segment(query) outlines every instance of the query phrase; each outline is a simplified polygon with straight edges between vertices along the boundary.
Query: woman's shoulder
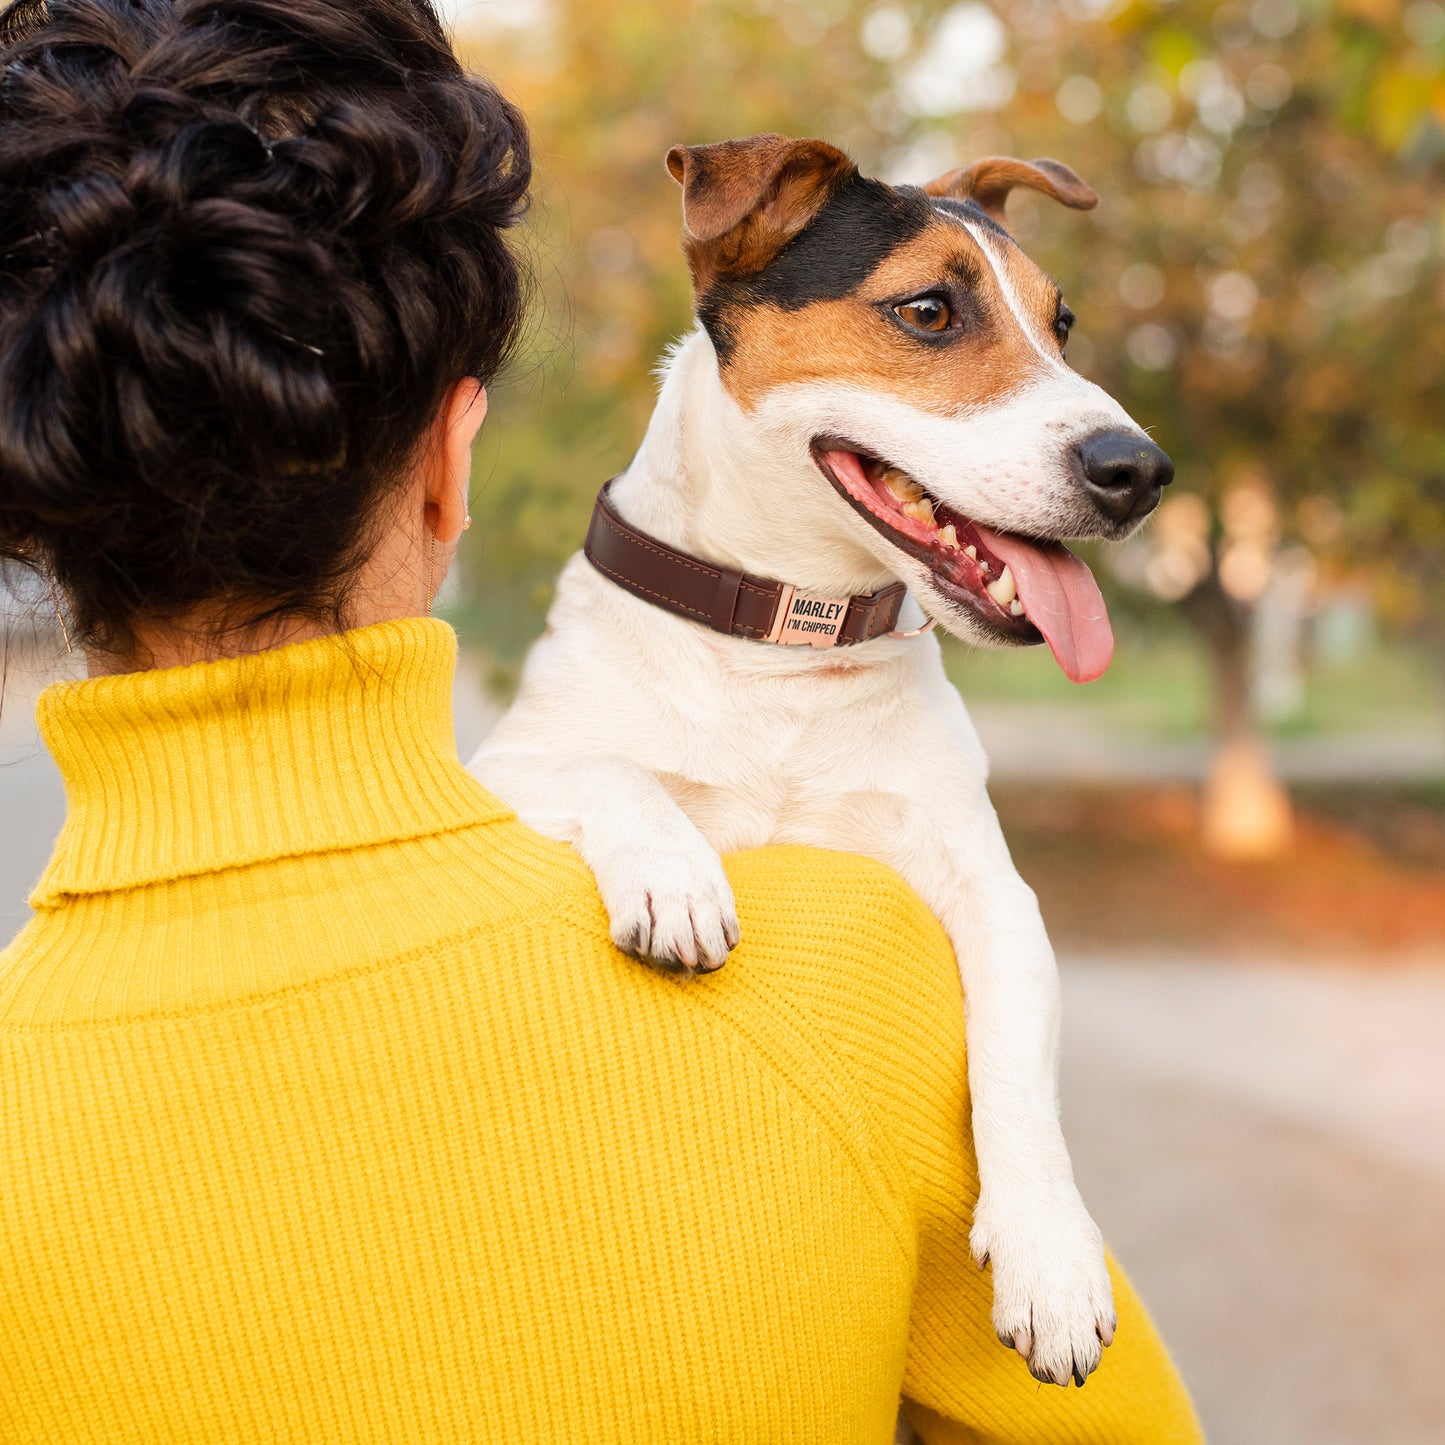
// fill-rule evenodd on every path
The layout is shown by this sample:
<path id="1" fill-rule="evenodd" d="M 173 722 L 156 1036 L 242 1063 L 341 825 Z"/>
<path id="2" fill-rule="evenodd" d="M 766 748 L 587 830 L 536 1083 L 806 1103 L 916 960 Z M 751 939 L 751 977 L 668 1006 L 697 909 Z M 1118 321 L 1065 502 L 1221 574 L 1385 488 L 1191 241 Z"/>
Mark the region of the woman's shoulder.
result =
<path id="1" fill-rule="evenodd" d="M 806 1031 L 855 1055 L 861 1051 L 878 1061 L 926 1049 L 937 1057 L 963 1055 L 963 1013 L 960 984 L 953 951 L 939 922 L 905 880 L 886 865 L 861 855 L 793 845 L 773 845 L 726 855 L 723 862 L 737 902 L 741 939 L 725 966 L 715 974 L 676 982 L 685 994 L 729 999 L 729 1007 L 756 1018 L 759 1036 L 776 1036 L 785 1017 L 806 1018 Z M 511 916 L 545 932 L 557 927 L 582 936 L 600 953 L 615 953 L 608 938 L 608 920 L 589 870 L 572 847 L 549 840 L 519 825 L 490 831 L 487 891 L 506 899 Z M 500 888 L 493 869 L 504 858 L 509 876 Z"/>
<path id="2" fill-rule="evenodd" d="M 950 1150 L 967 1135 L 967 1098 L 963 1000 L 954 952 L 941 925 L 906 881 L 883 863 L 854 854 L 793 845 L 774 845 L 725 855 L 723 862 L 737 903 L 741 939 L 720 971 L 690 979 L 661 973 L 619 954 L 609 938 L 609 921 L 589 870 L 575 851 L 518 825 L 491 830 L 485 846 L 493 868 L 500 858 L 517 876 L 507 887 L 513 929 L 522 929 L 533 968 L 567 992 L 582 986 L 619 1035 L 681 1031 L 695 1059 L 750 1054 L 826 1115 L 841 1110 L 878 1137 L 948 1140 Z"/>
<path id="3" fill-rule="evenodd" d="M 940 924 L 909 884 L 894 870 L 868 856 L 783 843 L 727 854 L 723 862 L 738 903 L 743 941 L 733 960 L 765 954 L 768 971 L 799 965 L 814 971 L 845 972 L 856 989 L 915 992 L 926 974 L 933 985 L 957 995 L 959 986 L 951 948 Z M 537 918 L 536 902 L 545 899 L 554 918 L 569 913 L 594 930 L 607 924 L 592 874 L 574 847 L 545 837 L 514 820 L 475 834 L 477 850 L 486 862 L 476 873 L 478 884 L 504 912 Z"/>
<path id="4" fill-rule="evenodd" d="M 796 846 L 773 846 L 730 856 L 726 861 L 738 904 L 743 940 L 722 974 L 733 972 L 732 985 L 753 995 L 746 1004 L 766 1021 L 785 1015 L 795 1020 L 832 1079 L 848 1089 L 915 1176 L 927 1155 L 936 1171 L 944 1154 L 951 1170 L 964 1167 L 958 1152 L 969 1131 L 962 990 L 954 952 L 940 923 L 905 880 L 882 863 L 856 855 Z"/>
<path id="5" fill-rule="evenodd" d="M 814 975 L 831 976 L 855 995 L 889 999 L 925 996 L 932 1005 L 943 995 L 959 1003 L 959 982 L 953 952 L 941 925 L 914 890 L 897 872 L 876 860 L 856 854 L 792 845 L 776 845 L 731 855 L 726 861 L 746 930 L 750 926 L 770 952 L 780 952 Z"/>

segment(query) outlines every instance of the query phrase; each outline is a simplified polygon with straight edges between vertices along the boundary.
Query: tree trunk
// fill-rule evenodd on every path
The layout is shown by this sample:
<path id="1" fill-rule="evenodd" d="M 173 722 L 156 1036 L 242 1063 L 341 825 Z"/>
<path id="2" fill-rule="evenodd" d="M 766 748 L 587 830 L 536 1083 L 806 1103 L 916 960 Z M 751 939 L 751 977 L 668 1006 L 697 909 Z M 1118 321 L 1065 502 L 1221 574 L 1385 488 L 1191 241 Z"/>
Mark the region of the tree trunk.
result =
<path id="1" fill-rule="evenodd" d="M 1278 857 L 1288 849 L 1293 833 L 1289 800 L 1274 772 L 1268 748 L 1258 723 L 1252 690 L 1251 635 L 1248 616 L 1224 591 L 1212 572 L 1185 601 L 1185 613 L 1205 637 L 1214 675 L 1215 732 L 1218 746 L 1205 787 L 1203 803 L 1203 840 L 1208 853 L 1231 860 L 1255 860 Z"/>

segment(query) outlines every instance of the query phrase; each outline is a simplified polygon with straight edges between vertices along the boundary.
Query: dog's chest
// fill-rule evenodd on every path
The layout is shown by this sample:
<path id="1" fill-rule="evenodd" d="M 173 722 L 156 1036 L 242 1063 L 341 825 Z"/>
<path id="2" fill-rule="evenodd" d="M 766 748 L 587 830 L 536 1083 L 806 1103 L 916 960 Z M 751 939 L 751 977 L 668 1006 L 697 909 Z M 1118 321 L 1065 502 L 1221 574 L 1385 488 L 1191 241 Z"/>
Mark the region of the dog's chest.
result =
<path id="1" fill-rule="evenodd" d="M 687 755 L 656 771 L 672 797 L 717 850 L 728 851 L 785 842 L 878 854 L 906 817 L 910 803 L 885 753 L 887 742 L 877 716 L 849 707 L 798 712 L 795 708 L 762 706 L 732 713 L 732 727 L 712 729 L 706 741 L 693 734 Z"/>

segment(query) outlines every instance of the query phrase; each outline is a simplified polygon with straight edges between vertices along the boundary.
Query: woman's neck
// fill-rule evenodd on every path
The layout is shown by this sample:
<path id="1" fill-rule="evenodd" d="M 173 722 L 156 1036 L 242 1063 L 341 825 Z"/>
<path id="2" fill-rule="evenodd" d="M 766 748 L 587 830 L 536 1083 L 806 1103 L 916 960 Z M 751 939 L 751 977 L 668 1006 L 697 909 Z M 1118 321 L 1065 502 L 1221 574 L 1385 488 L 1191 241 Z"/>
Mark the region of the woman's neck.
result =
<path id="1" fill-rule="evenodd" d="M 379 534 L 340 602 L 332 609 L 271 616 L 259 622 L 248 621 L 245 602 L 207 604 L 177 618 L 136 621 L 131 630 L 132 638 L 122 653 L 86 648 L 88 672 L 91 677 L 174 667 L 246 655 L 374 624 L 426 615 L 453 559 L 461 515 L 449 541 L 439 542 L 421 504 L 419 487 L 415 506 L 400 509 Z"/>
<path id="2" fill-rule="evenodd" d="M 342 631 L 333 621 L 311 617 L 286 617 L 270 619 L 262 624 L 238 628 L 221 626 L 215 617 L 198 616 L 179 623 L 135 627 L 132 645 L 123 654 L 86 647 L 87 675 L 95 677 L 176 667 L 256 653 Z M 369 618 L 365 621 L 387 620 L 382 618 Z M 366 625 L 360 620 L 350 625 Z"/>

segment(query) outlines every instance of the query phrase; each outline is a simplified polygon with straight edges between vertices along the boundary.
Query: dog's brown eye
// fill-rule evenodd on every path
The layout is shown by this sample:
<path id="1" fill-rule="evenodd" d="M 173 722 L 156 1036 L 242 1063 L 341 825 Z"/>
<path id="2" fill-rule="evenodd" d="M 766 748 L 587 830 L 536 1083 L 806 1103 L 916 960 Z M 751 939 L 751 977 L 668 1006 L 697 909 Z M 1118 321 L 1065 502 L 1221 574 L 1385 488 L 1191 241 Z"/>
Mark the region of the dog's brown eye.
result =
<path id="1" fill-rule="evenodd" d="M 952 319 L 950 308 L 942 299 L 935 297 L 925 297 L 898 305 L 894 308 L 897 315 L 909 325 L 924 331 L 939 332 L 948 328 Z"/>

